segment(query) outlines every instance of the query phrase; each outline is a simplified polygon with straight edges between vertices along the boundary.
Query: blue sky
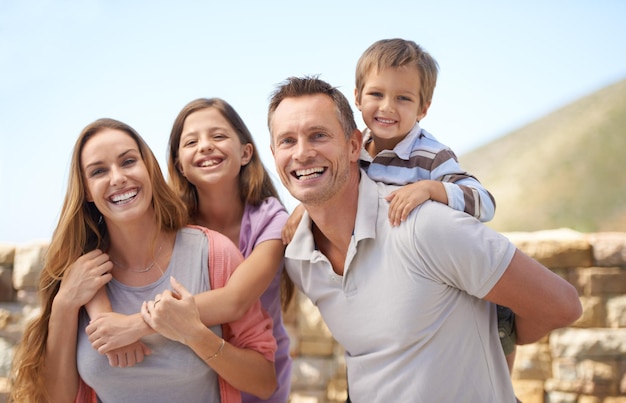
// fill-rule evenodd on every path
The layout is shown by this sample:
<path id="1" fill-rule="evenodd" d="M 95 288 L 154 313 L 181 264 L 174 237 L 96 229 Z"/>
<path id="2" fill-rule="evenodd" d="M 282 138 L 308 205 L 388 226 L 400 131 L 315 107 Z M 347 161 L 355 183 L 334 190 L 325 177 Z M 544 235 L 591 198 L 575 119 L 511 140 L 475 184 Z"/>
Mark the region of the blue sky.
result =
<path id="1" fill-rule="evenodd" d="M 0 242 L 21 243 L 50 238 L 56 225 L 66 189 L 68 165 L 74 141 L 83 127 L 99 117 L 112 117 L 132 125 L 148 142 L 164 167 L 167 138 L 175 116 L 185 103 L 199 97 L 222 97 L 236 108 L 252 131 L 265 165 L 274 173 L 265 119 L 268 97 L 277 84 L 289 76 L 316 74 L 338 87 L 353 101 L 354 69 L 358 57 L 374 40 L 396 37 L 412 39 L 428 50 L 440 63 L 440 74 L 431 109 L 421 125 L 461 155 L 555 110 L 580 97 L 625 78 L 626 2 L 619 0 L 569 0 L 509 2 L 416 1 L 247 1 L 211 2 L 207 1 L 35 0 L 1 0 L 0 5 L 0 213 Z M 284 197 L 290 209 L 294 200 Z"/>

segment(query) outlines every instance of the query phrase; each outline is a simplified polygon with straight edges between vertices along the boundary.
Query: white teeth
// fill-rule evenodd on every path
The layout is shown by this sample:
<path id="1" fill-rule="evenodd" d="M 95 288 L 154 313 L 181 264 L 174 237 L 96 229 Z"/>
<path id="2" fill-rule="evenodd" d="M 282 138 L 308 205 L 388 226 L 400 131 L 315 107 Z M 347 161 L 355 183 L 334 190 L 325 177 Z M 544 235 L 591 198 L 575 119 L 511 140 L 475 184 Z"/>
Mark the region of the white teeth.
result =
<path id="1" fill-rule="evenodd" d="M 216 165 L 220 162 L 216 160 L 204 160 L 206 161 L 202 161 L 199 165 L 201 167 L 207 167 Z"/>
<path id="2" fill-rule="evenodd" d="M 391 124 L 395 122 L 395 120 L 380 118 L 376 118 L 379 122 L 387 124 Z"/>
<path id="3" fill-rule="evenodd" d="M 137 195 L 138 191 L 135 189 L 119 194 L 117 194 L 111 197 L 111 200 L 115 203 L 121 203 L 127 201 Z"/>
<path id="4" fill-rule="evenodd" d="M 324 172 L 324 168 L 319 167 L 317 168 L 312 168 L 300 170 L 296 170 L 295 173 L 299 180 L 300 179 L 312 179 L 320 176 Z"/>

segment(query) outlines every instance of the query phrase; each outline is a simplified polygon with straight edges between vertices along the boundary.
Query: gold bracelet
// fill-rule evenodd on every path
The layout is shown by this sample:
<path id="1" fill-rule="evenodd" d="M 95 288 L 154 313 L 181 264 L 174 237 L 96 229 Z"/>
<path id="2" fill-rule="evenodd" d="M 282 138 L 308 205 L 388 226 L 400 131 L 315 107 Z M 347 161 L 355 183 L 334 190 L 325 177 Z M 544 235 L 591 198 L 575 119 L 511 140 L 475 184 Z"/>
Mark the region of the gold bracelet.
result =
<path id="1" fill-rule="evenodd" d="M 225 341 L 222 337 L 221 342 L 221 343 L 219 347 L 216 352 L 212 355 L 206 358 L 205 361 L 207 361 L 207 362 L 220 356 L 224 347 L 225 343 Z"/>

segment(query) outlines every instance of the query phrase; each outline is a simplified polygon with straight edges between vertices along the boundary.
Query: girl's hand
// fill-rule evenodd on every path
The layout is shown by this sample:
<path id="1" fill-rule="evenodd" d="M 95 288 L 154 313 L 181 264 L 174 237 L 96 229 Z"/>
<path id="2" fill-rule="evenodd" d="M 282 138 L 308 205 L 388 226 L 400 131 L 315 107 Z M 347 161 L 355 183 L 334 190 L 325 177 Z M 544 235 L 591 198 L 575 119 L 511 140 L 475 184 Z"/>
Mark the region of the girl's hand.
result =
<path id="1" fill-rule="evenodd" d="M 142 303 L 141 313 L 145 322 L 157 332 L 168 339 L 179 342 L 183 344 L 187 344 L 187 339 L 190 335 L 194 334 L 194 330 L 200 328 L 207 328 L 201 323 L 199 312 L 194 299 L 193 295 L 188 292 L 184 286 L 171 277 L 170 281 L 174 292 L 167 290 L 156 296 L 154 301 L 150 301 Z"/>

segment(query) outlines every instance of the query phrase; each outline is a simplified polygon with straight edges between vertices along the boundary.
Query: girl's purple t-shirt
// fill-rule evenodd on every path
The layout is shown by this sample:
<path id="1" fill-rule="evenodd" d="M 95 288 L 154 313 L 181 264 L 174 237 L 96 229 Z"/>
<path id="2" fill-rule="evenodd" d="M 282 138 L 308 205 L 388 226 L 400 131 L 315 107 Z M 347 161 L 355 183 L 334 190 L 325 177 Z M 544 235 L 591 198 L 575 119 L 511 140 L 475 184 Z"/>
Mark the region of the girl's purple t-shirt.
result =
<path id="1" fill-rule="evenodd" d="M 280 266 L 271 284 L 261 297 L 261 304 L 274 321 L 273 333 L 277 343 L 277 350 L 275 356 L 275 363 L 278 385 L 277 389 L 269 400 L 261 400 L 251 395 L 242 393 L 242 399 L 244 403 L 259 402 L 269 402 L 284 403 L 288 400 L 291 378 L 291 359 L 289 353 L 289 339 L 282 321 L 282 314 L 280 300 L 280 281 L 283 270 L 283 263 L 281 260 Z M 268 240 L 280 240 L 282 229 L 288 220 L 288 214 L 285 208 L 277 198 L 270 197 L 257 206 L 246 204 L 241 223 L 239 248 L 246 259 L 258 244 Z"/>

